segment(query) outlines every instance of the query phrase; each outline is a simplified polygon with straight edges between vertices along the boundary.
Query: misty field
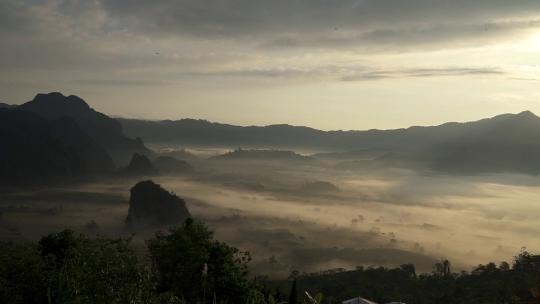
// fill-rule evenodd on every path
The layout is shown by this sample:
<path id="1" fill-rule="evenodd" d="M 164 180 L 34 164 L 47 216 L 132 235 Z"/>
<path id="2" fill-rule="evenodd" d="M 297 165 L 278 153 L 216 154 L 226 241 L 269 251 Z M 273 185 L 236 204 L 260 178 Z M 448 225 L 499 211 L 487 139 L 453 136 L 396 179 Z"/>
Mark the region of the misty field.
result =
<path id="1" fill-rule="evenodd" d="M 276 277 L 285 277 L 293 270 L 310 272 L 336 268 L 352 269 L 356 267 L 374 265 L 393 266 L 413 262 L 420 271 L 430 271 L 433 264 L 443 258 L 451 260 L 455 269 L 466 269 L 486 261 L 508 261 L 524 247 L 533 252 L 540 250 L 536 233 L 540 227 L 535 215 L 540 208 L 536 203 L 540 198 L 540 178 L 523 175 L 443 176 L 428 171 L 378 167 L 344 168 L 342 163 L 318 160 L 311 162 L 282 162 L 263 160 L 236 160 L 222 161 L 208 159 L 197 162 L 198 173 L 193 176 L 160 176 L 151 178 L 170 191 L 185 199 L 192 214 L 207 223 L 215 232 L 217 238 L 252 253 L 255 258 L 251 265 L 256 272 Z M 61 187 L 20 191 L 11 189 L 1 192 L 0 236 L 4 240 L 35 240 L 41 236 L 67 227 L 80 231 L 111 236 L 133 234 L 125 227 L 130 189 L 139 179 L 114 179 L 75 187 Z M 134 237 L 136 244 L 150 237 L 154 231 L 137 231 Z"/>

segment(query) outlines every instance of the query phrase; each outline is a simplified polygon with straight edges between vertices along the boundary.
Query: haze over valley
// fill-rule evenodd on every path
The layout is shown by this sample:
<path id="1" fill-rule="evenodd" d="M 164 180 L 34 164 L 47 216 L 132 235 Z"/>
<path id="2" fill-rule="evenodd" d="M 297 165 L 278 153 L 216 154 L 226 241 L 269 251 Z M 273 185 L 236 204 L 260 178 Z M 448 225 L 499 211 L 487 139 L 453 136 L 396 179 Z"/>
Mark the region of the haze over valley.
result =
<path id="1" fill-rule="evenodd" d="M 130 189 L 138 180 L 151 179 L 185 199 L 192 214 L 208 223 L 219 239 L 254 253 L 254 267 L 261 273 L 280 278 L 285 277 L 293 270 L 311 272 L 334 268 L 352 269 L 360 265 L 398 266 L 408 262 L 416 264 L 420 271 L 430 271 L 433 263 L 443 258 L 452 260 L 458 269 L 467 269 L 486 260 L 508 260 L 523 247 L 533 250 L 540 250 L 536 235 L 539 228 L 535 217 L 540 190 L 536 145 L 540 136 L 540 119 L 532 113 L 506 114 L 476 122 L 383 131 L 326 132 L 294 126 L 239 127 L 192 120 L 173 122 L 117 121 L 93 110 L 81 98 L 52 93 L 37 95 L 33 101 L 18 107 L 0 110 L 0 114 L 10 118 L 2 120 L 4 134 L 37 131 L 24 129 L 27 124 L 71 122 L 81 123 L 81 129 L 97 135 L 90 145 L 99 147 L 104 155 L 100 161 L 94 151 L 91 158 L 77 162 L 79 156 L 53 154 L 42 155 L 34 150 L 28 151 L 14 138 L 2 160 L 9 165 L 2 175 L 5 185 L 12 182 L 15 187 L 4 187 L 1 200 L 1 237 L 6 240 L 31 240 L 66 227 L 87 231 L 89 222 L 97 224 L 95 232 L 107 235 L 130 235 L 125 226 Z M 99 135 L 98 118 L 116 124 L 114 145 L 107 146 L 108 131 Z M 134 160 L 128 165 L 132 153 L 141 153 L 153 162 L 153 171 L 148 171 Z M 137 231 L 136 236 L 141 242 L 153 229 Z M 64 137 L 66 147 L 74 147 L 70 137 Z M 9 130 L 10 123 L 19 124 L 18 129 Z M 73 177 L 67 178 L 63 172 L 72 172 Z M 42 108 L 52 120 L 45 120 Z M 93 169 L 85 173 L 76 168 Z M 155 133 L 166 137 L 154 138 Z M 113 158 L 107 155 L 126 155 Z"/>

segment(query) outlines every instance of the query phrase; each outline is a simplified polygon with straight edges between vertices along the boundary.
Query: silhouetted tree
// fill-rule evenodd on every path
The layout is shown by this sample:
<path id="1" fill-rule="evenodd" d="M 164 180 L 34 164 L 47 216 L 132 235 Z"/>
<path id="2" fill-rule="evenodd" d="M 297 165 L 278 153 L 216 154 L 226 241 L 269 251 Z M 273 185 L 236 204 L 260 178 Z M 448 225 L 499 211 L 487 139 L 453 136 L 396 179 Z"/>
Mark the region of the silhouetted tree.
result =
<path id="1" fill-rule="evenodd" d="M 440 262 L 435 264 L 434 267 L 434 271 L 433 269 L 434 274 L 443 277 L 449 277 L 451 274 L 450 263 L 448 260 L 444 260 Z"/>
<path id="2" fill-rule="evenodd" d="M 297 281 L 295 278 L 292 283 L 291 289 L 289 297 L 289 301 L 288 304 L 298 304 L 297 286 Z"/>
<path id="3" fill-rule="evenodd" d="M 415 266 L 412 264 L 404 264 L 400 266 L 400 269 L 406 273 L 408 277 L 414 278 L 416 277 L 416 273 Z"/>

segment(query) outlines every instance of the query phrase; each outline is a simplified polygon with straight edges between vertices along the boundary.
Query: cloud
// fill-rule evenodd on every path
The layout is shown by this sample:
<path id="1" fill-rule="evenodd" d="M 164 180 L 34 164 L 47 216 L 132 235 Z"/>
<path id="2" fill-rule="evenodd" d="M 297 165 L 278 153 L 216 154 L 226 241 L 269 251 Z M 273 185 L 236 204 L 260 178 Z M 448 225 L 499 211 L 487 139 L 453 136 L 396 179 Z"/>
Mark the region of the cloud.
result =
<path id="1" fill-rule="evenodd" d="M 488 45 L 525 34 L 540 27 L 540 2 L 525 0 L 508 1 L 498 0 L 296 0 L 292 1 L 234 0 L 157 0 L 153 1 L 137 0 L 0 0 L 0 38 L 3 42 L 0 51 L 0 82 L 21 84 L 26 81 L 54 84 L 63 80 L 65 85 L 98 86 L 160 86 L 195 78 L 198 82 L 210 77 L 264 79 L 354 81 L 415 77 L 460 76 L 496 76 L 505 72 L 493 68 L 470 67 L 464 62 L 455 63 L 458 67 L 432 67 L 428 64 L 417 67 L 420 62 L 383 62 L 370 62 L 370 58 L 381 55 L 399 55 L 405 52 L 425 52 Z M 342 62 L 348 59 L 361 61 L 347 65 Z"/>
<path id="2" fill-rule="evenodd" d="M 73 80 L 72 83 L 77 84 L 93 85 L 104 86 L 153 86 L 160 85 L 158 86 L 169 85 L 173 85 L 176 83 L 169 81 L 136 79 L 130 80 L 132 79 L 106 79 L 101 78 L 97 79 L 81 79 Z"/>
<path id="3" fill-rule="evenodd" d="M 356 81 L 379 80 L 394 78 L 442 77 L 479 76 L 502 76 L 508 74 L 504 70 L 497 68 L 473 67 L 450 67 L 428 68 L 381 69 L 369 66 L 342 66 L 332 65 L 330 66 L 313 66 L 308 68 L 292 67 L 287 68 L 283 67 L 261 69 L 227 70 L 199 73 L 193 73 L 192 76 L 219 77 L 263 78 L 291 80 L 291 78 L 298 79 L 331 79 L 345 81 Z"/>
<path id="4" fill-rule="evenodd" d="M 289 1 L 239 0 L 181 0 L 177 1 L 163 0 L 148 1 L 140 0 L 69 0 L 25 1 L 5 0 L 0 3 L 0 36 L 5 43 L 0 59 L 0 65 L 5 68 L 22 64 L 41 67 L 49 65 L 79 68 L 89 66 L 110 66 L 111 62 L 130 65 L 139 64 L 161 47 L 175 49 L 182 53 L 195 52 L 209 53 L 213 49 L 225 54 L 229 51 L 238 53 L 261 52 L 270 53 L 294 48 L 352 50 L 369 52 L 453 48 L 497 42 L 502 38 L 529 32 L 540 27 L 540 2 L 525 0 L 508 1 L 498 0 L 456 0 L 452 1 L 434 0 L 302 0 Z"/>
<path id="5" fill-rule="evenodd" d="M 246 44 L 253 40 L 264 46 L 272 45 L 281 47 L 302 46 L 311 46 L 338 47 L 343 44 L 349 47 L 365 43 L 385 45 L 439 43 L 448 39 L 455 41 L 463 37 L 470 39 L 476 37 L 483 41 L 488 37 L 494 37 L 529 28 L 537 28 L 540 23 L 536 19 L 540 13 L 540 2 L 527 0 L 510 1 L 496 0 L 457 0 L 451 1 L 435 0 L 298 0 L 294 1 L 234 0 L 213 1 L 209 0 L 193 0 L 171 1 L 163 0 L 151 1 L 103 0 L 102 5 L 111 17 L 116 18 L 129 28 L 155 35 L 185 35 L 191 37 L 206 39 L 242 39 Z"/>
<path id="6" fill-rule="evenodd" d="M 444 68 L 413 68 L 397 70 L 386 70 L 362 72 L 346 76 L 341 79 L 344 81 L 361 81 L 394 78 L 430 77 L 456 76 L 491 76 L 506 75 L 505 71 L 495 68 L 482 68 L 460 67 L 448 67 Z"/>
<path id="7" fill-rule="evenodd" d="M 421 24 L 398 27 L 383 27 L 367 30 L 336 29 L 332 32 L 304 33 L 290 33 L 278 35 L 260 44 L 261 48 L 281 49 L 286 48 L 313 48 L 336 49 L 352 49 L 362 52 L 372 52 L 379 51 L 390 52 L 413 51 L 423 51 L 470 47 L 476 47 L 498 42 L 503 38 L 521 34 L 526 35 L 536 29 L 540 28 L 540 19 L 480 23 L 462 24 Z"/>
<path id="8" fill-rule="evenodd" d="M 181 0 L 177 1 L 163 0 L 148 1 L 140 0 L 57 0 L 24 2 L 7 0 L 0 3 L 0 32 L 3 36 L 19 37 L 24 34 L 35 40 L 76 41 L 83 44 L 87 41 L 105 40 L 111 43 L 119 37 L 141 43 L 138 39 L 181 39 L 189 44 L 189 40 L 239 41 L 247 48 L 251 46 L 287 48 L 292 47 L 356 48 L 360 49 L 378 47 L 403 49 L 428 44 L 443 46 L 453 43 L 458 45 L 480 43 L 540 27 L 540 2 L 529 0 L 506 1 L 500 0 L 452 0 L 297 0 L 293 1 L 277 0 L 273 1 L 257 0 Z"/>

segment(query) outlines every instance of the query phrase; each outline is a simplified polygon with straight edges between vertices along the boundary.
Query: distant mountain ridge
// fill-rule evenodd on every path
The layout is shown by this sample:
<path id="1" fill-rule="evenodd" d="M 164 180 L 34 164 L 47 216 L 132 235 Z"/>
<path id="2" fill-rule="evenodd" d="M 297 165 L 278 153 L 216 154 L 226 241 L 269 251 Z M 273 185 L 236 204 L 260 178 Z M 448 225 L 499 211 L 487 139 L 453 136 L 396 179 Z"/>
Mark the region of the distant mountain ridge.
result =
<path id="1" fill-rule="evenodd" d="M 438 142 L 442 143 L 451 138 L 467 134 L 474 128 L 474 133 L 482 132 L 482 128 L 489 128 L 493 123 L 528 117 L 533 120 L 539 118 L 529 111 L 525 111 L 518 114 L 505 114 L 477 121 L 461 123 L 451 122 L 435 126 L 413 126 L 408 128 L 384 130 L 375 129 L 363 131 L 324 131 L 302 126 L 293 126 L 284 124 L 264 126 L 240 126 L 210 122 L 205 120 L 190 119 L 155 121 L 117 118 L 117 120 L 123 125 L 125 133 L 131 136 L 141 137 L 145 142 L 153 142 L 174 143 L 186 145 L 227 146 L 234 148 L 239 146 L 267 148 L 300 148 L 327 149 L 333 151 L 345 151 L 371 149 L 391 150 L 397 148 L 413 149 Z"/>
<path id="2" fill-rule="evenodd" d="M 238 147 L 238 145 L 243 145 L 257 147 L 285 147 L 293 145 L 311 145 L 313 140 L 318 140 L 322 131 L 306 127 L 295 127 L 287 125 L 275 125 L 263 127 L 253 126 L 246 127 L 210 122 L 205 120 L 185 119 L 173 121 L 169 120 L 159 121 L 147 121 L 143 120 L 116 118 L 123 126 L 126 133 L 130 136 L 136 134 L 144 140 L 150 142 L 179 143 L 189 145 L 214 146 L 223 146 Z"/>
<path id="3" fill-rule="evenodd" d="M 433 168 L 449 172 L 462 173 L 493 172 L 517 172 L 535 174 L 540 174 L 540 118 L 528 111 L 513 115 L 509 114 L 498 116 L 490 120 L 483 120 L 469 127 L 458 135 L 451 138 L 426 150 L 423 155 L 430 163 Z"/>
<path id="4" fill-rule="evenodd" d="M 212 157 L 209 159 L 216 160 L 255 160 L 262 161 L 266 160 L 277 161 L 288 161 L 307 162 L 312 161 L 315 159 L 309 156 L 304 156 L 296 153 L 292 151 L 272 150 L 261 150 L 251 149 L 247 150 L 241 149 L 236 149 L 236 150 Z"/>
<path id="5" fill-rule="evenodd" d="M 504 114 L 476 121 L 462 123 L 452 122 L 434 126 L 421 127 L 415 126 L 404 129 L 356 131 L 323 131 L 305 127 L 299 127 L 287 125 L 253 126 L 244 127 L 210 122 L 202 120 L 185 119 L 176 121 L 148 121 L 128 119 L 119 119 L 127 134 L 140 137 L 149 142 L 157 142 L 188 146 L 192 145 L 226 147 L 232 148 L 240 146 L 244 147 L 302 149 L 334 151 L 323 156 L 339 159 L 351 159 L 368 156 L 386 161 L 412 161 L 418 163 L 423 163 L 436 170 L 459 173 L 504 172 L 540 173 L 540 118 L 528 110 L 517 114 Z"/>

